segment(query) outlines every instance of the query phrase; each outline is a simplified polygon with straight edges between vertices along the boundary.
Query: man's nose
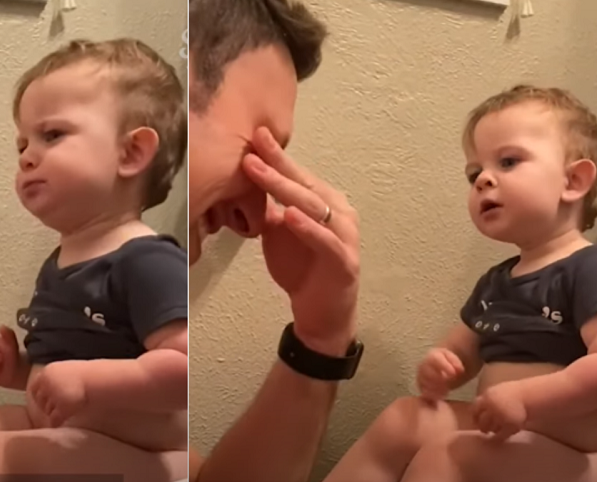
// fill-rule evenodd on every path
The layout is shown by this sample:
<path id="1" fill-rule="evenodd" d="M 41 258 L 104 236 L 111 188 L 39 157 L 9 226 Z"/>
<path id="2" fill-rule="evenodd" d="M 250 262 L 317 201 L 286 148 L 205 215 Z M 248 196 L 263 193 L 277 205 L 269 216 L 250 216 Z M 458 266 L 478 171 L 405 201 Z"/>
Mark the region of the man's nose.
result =
<path id="1" fill-rule="evenodd" d="M 263 230 L 267 202 L 267 198 L 264 193 L 259 192 L 257 195 L 253 193 L 240 199 L 233 205 L 229 207 L 229 211 L 226 217 L 228 221 L 228 226 L 239 235 L 249 238 L 253 238 L 260 235 Z"/>

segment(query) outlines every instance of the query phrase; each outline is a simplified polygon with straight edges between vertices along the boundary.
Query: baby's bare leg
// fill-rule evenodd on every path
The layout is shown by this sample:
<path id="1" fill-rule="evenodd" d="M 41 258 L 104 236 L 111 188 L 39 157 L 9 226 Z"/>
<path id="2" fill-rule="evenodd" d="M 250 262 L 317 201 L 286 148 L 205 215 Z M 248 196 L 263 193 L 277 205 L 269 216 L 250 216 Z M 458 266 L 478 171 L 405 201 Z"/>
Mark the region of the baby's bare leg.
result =
<path id="1" fill-rule="evenodd" d="M 406 397 L 397 400 L 382 412 L 368 430 L 351 448 L 326 478 L 324 482 L 393 482 L 400 481 L 409 463 L 421 447 L 427 442 L 457 430 L 468 430 L 473 428 L 473 424 L 469 404 L 462 402 L 441 402 L 433 406 L 418 398 Z"/>
<path id="2" fill-rule="evenodd" d="M 504 443 L 497 443 L 479 432 L 459 432 L 427 445 L 420 450 L 405 473 L 402 482 L 570 482 L 594 482 L 597 478 L 597 454 L 584 454 L 536 433 L 528 432 L 521 432 Z"/>
<path id="3" fill-rule="evenodd" d="M 0 407 L 0 432 L 9 431 L 31 430 L 34 427 L 29 417 L 26 406 L 17 405 L 5 405 Z"/>
<path id="4" fill-rule="evenodd" d="M 80 475 L 77 479 L 84 482 L 85 478 L 80 476 L 116 474 L 122 476 L 117 482 L 173 482 L 187 477 L 187 464 L 188 456 L 187 451 L 155 453 L 147 452 L 96 433 L 72 428 L 56 428 L 0 433 L 0 474 L 29 475 Z"/>

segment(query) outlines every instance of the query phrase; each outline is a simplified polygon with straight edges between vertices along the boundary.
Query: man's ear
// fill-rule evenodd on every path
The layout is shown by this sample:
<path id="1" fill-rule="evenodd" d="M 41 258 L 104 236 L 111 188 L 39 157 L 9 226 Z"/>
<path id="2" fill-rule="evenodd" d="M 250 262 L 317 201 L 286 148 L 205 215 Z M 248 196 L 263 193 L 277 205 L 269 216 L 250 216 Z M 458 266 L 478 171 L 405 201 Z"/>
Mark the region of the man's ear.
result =
<path id="1" fill-rule="evenodd" d="M 566 203 L 572 203 L 584 198 L 594 185 L 597 173 L 597 169 L 595 163 L 588 159 L 581 159 L 570 164 L 567 169 L 567 182 L 562 197 L 562 201 Z"/>
<path id="2" fill-rule="evenodd" d="M 127 133 L 124 138 L 123 145 L 123 155 L 120 161 L 118 172 L 121 177 L 128 178 L 136 176 L 145 171 L 150 165 L 159 147 L 159 136 L 155 130 L 147 127 L 141 127 Z"/>

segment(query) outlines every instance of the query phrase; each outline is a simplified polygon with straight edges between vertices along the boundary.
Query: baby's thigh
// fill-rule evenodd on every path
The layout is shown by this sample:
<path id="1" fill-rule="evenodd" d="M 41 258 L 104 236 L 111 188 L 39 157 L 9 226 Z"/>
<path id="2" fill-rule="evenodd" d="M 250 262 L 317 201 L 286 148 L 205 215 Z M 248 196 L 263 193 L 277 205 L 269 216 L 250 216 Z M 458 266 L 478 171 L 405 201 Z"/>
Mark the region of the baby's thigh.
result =
<path id="1" fill-rule="evenodd" d="M 403 474 L 412 459 L 425 444 L 459 430 L 467 430 L 473 428 L 470 404 L 462 402 L 445 402 L 429 403 L 417 397 L 404 397 L 396 400 L 387 407 L 349 450 L 326 478 L 326 482 L 365 481 L 392 481 L 401 480 Z"/>
<path id="2" fill-rule="evenodd" d="M 418 449 L 427 442 L 437 440 L 438 437 L 446 436 L 457 431 L 466 430 L 473 430 L 475 426 L 470 403 L 458 401 L 440 401 L 432 403 L 424 400 L 419 397 L 405 397 L 397 400 L 390 405 L 383 416 L 384 422 L 395 426 L 394 435 L 400 438 L 408 438 L 414 446 L 413 448 Z"/>
<path id="3" fill-rule="evenodd" d="M 597 453 L 597 412 L 583 416 L 574 418 L 555 418 L 553 417 L 548 420 L 539 420 L 528 424 L 528 430 L 545 436 L 579 451 L 586 453 Z"/>
<path id="4" fill-rule="evenodd" d="M 427 446 L 419 453 L 414 461 L 422 475 L 427 465 L 433 462 L 437 471 L 443 460 L 446 466 L 441 472 L 449 474 L 458 474 L 458 478 L 452 479 L 461 482 L 594 482 L 597 478 L 597 454 L 592 455 L 584 454 L 540 434 L 526 431 L 519 433 L 504 442 L 497 442 L 477 431 L 467 431 L 453 434 Z"/>
<path id="5" fill-rule="evenodd" d="M 22 474 L 42 476 L 38 480 L 46 480 L 42 477 L 57 474 L 74 476 L 73 480 L 84 480 L 85 476 L 104 474 L 120 474 L 120 482 L 167 482 L 185 479 L 187 475 L 188 452 L 184 451 L 173 451 L 159 453 L 144 451 L 94 432 L 68 428 L 55 428 L 23 431 L 0 434 L 0 474 Z"/>
<path id="6" fill-rule="evenodd" d="M 470 403 L 454 401 L 448 401 L 428 402 L 419 397 L 404 397 L 396 400 L 387 407 L 378 417 L 362 438 L 360 443 L 383 453 L 388 460 L 394 460 L 398 466 L 404 465 L 404 461 L 414 456 L 421 447 L 430 442 L 459 430 L 473 430 L 474 425 Z"/>

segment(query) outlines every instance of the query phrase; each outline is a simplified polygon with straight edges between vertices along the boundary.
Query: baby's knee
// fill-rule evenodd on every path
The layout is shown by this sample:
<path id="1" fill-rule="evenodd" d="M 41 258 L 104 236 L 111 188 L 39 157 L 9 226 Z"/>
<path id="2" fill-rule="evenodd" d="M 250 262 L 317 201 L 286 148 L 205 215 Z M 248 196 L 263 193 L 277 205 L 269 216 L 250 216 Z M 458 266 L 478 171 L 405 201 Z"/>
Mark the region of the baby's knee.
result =
<path id="1" fill-rule="evenodd" d="M 418 465 L 434 464 L 440 466 L 445 473 L 456 473 L 460 474 L 462 482 L 474 480 L 476 482 L 486 463 L 482 455 L 482 449 L 480 446 L 483 442 L 477 433 L 454 431 L 456 432 L 441 434 L 435 438 L 427 441 L 421 448 L 417 454 L 416 461 Z"/>
<path id="2" fill-rule="evenodd" d="M 396 400 L 387 408 L 382 422 L 385 426 L 385 432 L 390 434 L 396 446 L 396 450 L 407 451 L 414 455 L 423 445 L 437 438 L 438 434 L 449 432 L 452 424 L 448 422 L 449 416 L 443 402 L 433 405 L 417 397 L 404 397 Z"/>

